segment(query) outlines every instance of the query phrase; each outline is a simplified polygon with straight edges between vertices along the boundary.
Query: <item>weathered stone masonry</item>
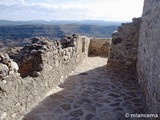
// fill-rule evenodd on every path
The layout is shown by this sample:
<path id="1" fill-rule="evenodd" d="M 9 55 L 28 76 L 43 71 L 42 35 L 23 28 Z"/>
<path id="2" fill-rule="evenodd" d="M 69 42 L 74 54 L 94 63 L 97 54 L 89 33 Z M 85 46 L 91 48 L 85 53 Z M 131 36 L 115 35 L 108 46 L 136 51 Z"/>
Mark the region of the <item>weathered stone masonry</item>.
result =
<path id="1" fill-rule="evenodd" d="M 137 19 L 133 19 L 133 23 L 127 23 L 123 24 L 118 28 L 118 32 L 114 32 L 112 36 L 112 42 L 110 54 L 108 64 L 108 66 L 117 67 L 121 66 L 122 67 L 128 67 L 133 68 L 137 67 L 138 76 L 139 80 L 139 83 L 143 92 L 145 96 L 146 102 L 147 112 L 153 114 L 153 113 L 158 114 L 160 114 L 160 86 L 159 88 L 160 82 L 160 63 L 159 65 L 160 59 L 160 1 L 156 0 L 145 0 L 144 3 L 143 13 L 142 17 Z"/>
<path id="2" fill-rule="evenodd" d="M 0 119 L 13 120 L 17 120 L 19 119 L 34 106 L 45 97 L 46 93 L 48 93 L 51 89 L 55 88 L 58 84 L 62 83 L 69 73 L 71 73 L 82 61 L 87 55 L 88 57 L 88 51 L 90 39 L 86 37 L 81 36 L 77 35 L 79 36 L 70 36 L 72 37 L 66 39 L 69 43 L 67 47 L 63 47 L 63 43 L 61 46 L 60 42 L 56 41 L 51 41 L 46 38 L 34 38 L 32 41 L 34 42 L 30 45 L 25 47 L 21 50 L 20 55 L 18 59 L 20 60 L 19 64 L 20 68 L 19 70 L 20 74 L 17 73 L 9 74 L 2 80 L 0 80 Z"/>
<path id="3" fill-rule="evenodd" d="M 112 35 L 112 42 L 111 46 L 110 53 L 108 61 L 108 66 L 117 67 L 119 66 L 124 67 L 136 67 L 137 58 L 138 40 L 139 31 L 141 20 L 141 18 L 133 18 L 133 22 L 129 23 L 122 23 L 122 24 L 118 29 L 118 31 L 115 31 Z"/>
<path id="4" fill-rule="evenodd" d="M 142 22 L 140 30 L 138 52 L 138 62 L 137 69 L 139 76 L 139 82 L 142 87 L 141 87 L 146 97 L 146 104 L 150 113 L 159 113 L 160 116 L 160 1 L 158 0 L 145 0 L 144 5 L 143 13 L 142 18 Z"/>
<path id="5" fill-rule="evenodd" d="M 70 72 L 76 68 L 88 54 L 89 44 L 90 40 L 88 38 L 80 36 L 74 36 L 70 37 L 66 36 L 62 41 L 67 41 L 61 44 L 57 41 L 52 42 L 46 39 L 42 38 L 36 38 L 31 46 L 26 46 L 21 52 L 21 56 L 17 59 L 21 60 L 19 64 L 20 66 L 20 74 L 13 70 L 9 69 L 9 66 L 0 59 L 0 65 L 6 69 L 4 71 L 1 71 L 0 75 L 3 75 L 0 81 L 0 119 L 13 120 L 17 120 L 23 116 L 29 110 L 45 96 L 48 91 L 55 87 L 65 79 Z M 127 23 L 123 24 L 118 28 L 118 32 L 114 32 L 113 35 L 110 53 L 109 57 L 108 66 L 115 67 L 122 67 L 137 68 L 138 75 L 139 79 L 139 83 L 145 95 L 146 99 L 146 104 L 148 109 L 148 113 L 156 113 L 160 114 L 160 63 L 159 65 L 160 59 L 160 1 L 156 0 L 145 0 L 142 18 L 134 19 L 132 23 Z"/>
<path id="6" fill-rule="evenodd" d="M 110 49 L 111 41 L 111 39 L 109 38 L 92 38 L 90 41 L 89 51 L 89 55 L 95 55 L 108 57 Z"/>

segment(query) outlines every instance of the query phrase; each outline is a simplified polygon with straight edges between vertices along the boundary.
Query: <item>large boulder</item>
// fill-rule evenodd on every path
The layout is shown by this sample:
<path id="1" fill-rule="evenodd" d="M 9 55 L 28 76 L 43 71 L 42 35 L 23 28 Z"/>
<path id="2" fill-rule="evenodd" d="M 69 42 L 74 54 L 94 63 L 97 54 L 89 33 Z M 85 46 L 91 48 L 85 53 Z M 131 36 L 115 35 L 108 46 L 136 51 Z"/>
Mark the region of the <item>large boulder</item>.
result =
<path id="1" fill-rule="evenodd" d="M 2 79 L 12 73 L 12 74 L 18 71 L 19 67 L 18 64 L 11 59 L 10 58 L 8 54 L 6 53 L 2 54 L 4 53 L 0 53 L 0 78 Z"/>
<path id="2" fill-rule="evenodd" d="M 17 72 L 19 69 L 19 67 L 17 63 L 12 60 L 10 62 L 10 71 L 12 71 Z"/>
<path id="3" fill-rule="evenodd" d="M 9 69 L 7 65 L 0 63 L 0 79 L 2 79 L 8 75 L 9 73 Z"/>

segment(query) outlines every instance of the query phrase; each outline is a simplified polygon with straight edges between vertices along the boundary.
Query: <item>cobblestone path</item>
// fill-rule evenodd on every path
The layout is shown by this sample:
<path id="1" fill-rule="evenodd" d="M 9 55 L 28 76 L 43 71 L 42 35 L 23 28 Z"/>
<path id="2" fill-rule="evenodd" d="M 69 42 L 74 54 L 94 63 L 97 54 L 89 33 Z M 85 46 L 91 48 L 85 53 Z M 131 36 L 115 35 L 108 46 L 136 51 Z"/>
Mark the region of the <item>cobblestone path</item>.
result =
<path id="1" fill-rule="evenodd" d="M 139 89 L 137 81 L 137 76 L 135 70 L 117 69 L 106 68 L 106 64 L 107 60 L 106 58 L 96 57 L 89 57 L 72 73 L 69 76 L 64 83 L 58 86 L 63 89 L 56 93 L 52 94 L 43 100 L 38 106 L 33 109 L 25 116 L 24 120 L 131 120 L 125 117 L 125 113 L 144 113 L 144 102 Z M 135 120 L 139 120 L 136 117 Z"/>

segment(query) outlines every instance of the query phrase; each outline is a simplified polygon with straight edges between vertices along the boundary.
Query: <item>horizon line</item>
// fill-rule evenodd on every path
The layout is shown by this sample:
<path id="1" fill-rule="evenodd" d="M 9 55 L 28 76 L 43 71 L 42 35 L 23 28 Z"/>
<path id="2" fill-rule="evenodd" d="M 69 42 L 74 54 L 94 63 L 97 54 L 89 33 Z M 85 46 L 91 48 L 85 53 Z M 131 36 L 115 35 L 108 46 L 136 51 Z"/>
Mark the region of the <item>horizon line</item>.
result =
<path id="1" fill-rule="evenodd" d="M 22 22 L 35 21 L 42 21 L 49 22 L 54 21 L 98 21 L 111 22 L 132 22 L 130 20 L 126 21 L 127 20 L 122 21 L 122 20 L 117 21 L 115 20 L 101 20 L 97 19 L 97 20 L 96 19 L 92 20 L 88 19 L 80 20 L 61 20 L 63 19 L 59 20 L 39 20 L 41 19 L 33 20 L 10 20 L 4 19 L 0 19 L 0 21 L 9 21 L 18 22 Z"/>

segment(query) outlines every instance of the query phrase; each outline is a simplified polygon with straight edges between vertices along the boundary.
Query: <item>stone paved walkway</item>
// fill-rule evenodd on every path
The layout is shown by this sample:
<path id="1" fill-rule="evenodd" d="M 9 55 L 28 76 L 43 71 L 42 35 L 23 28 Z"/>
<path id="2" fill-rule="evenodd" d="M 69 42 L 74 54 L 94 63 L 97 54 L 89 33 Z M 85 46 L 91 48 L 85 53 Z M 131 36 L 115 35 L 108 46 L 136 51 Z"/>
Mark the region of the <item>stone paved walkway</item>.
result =
<path id="1" fill-rule="evenodd" d="M 131 120 L 125 117 L 125 113 L 144 113 L 144 109 L 143 100 L 137 84 L 137 76 L 135 70 L 117 69 L 112 69 L 106 68 L 106 64 L 107 60 L 106 58 L 96 57 L 90 57 L 83 61 L 82 65 L 77 68 L 68 78 L 63 84 L 59 85 L 60 88 L 64 88 L 62 90 L 47 97 L 36 107 L 25 116 L 24 120 Z M 136 117 L 135 120 L 139 120 Z"/>

